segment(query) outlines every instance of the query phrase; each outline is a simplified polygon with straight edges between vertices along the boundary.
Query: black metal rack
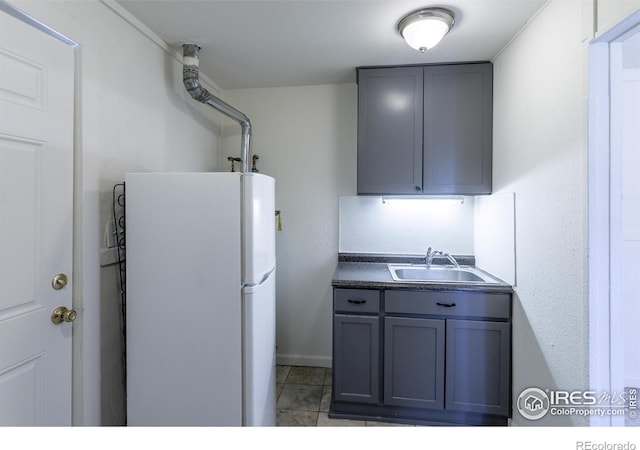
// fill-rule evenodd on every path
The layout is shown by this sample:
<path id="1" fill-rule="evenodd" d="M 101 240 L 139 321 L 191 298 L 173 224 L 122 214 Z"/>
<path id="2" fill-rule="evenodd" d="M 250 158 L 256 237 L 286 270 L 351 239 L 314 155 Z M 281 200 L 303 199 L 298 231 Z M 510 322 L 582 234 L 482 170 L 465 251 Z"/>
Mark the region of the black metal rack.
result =
<path id="1" fill-rule="evenodd" d="M 120 183 L 113 186 L 112 199 L 113 223 L 114 223 L 113 232 L 117 249 L 119 273 L 119 290 L 121 298 L 121 335 L 123 352 L 122 355 L 123 379 L 123 391 L 126 405 L 127 391 L 127 377 L 126 330 L 126 238 L 125 197 L 125 183 Z M 125 425 L 126 423 L 126 407 L 125 405 Z"/>

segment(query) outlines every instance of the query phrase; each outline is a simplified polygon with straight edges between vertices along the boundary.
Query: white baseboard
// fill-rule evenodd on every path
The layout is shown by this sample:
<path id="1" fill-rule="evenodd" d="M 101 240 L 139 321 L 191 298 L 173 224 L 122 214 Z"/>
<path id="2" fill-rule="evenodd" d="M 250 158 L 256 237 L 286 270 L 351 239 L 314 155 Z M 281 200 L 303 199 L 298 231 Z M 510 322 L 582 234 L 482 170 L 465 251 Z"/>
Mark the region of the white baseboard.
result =
<path id="1" fill-rule="evenodd" d="M 276 364 L 281 365 L 299 366 L 332 368 L 332 364 L 331 357 L 325 356 L 312 356 L 306 355 L 284 354 L 276 354 Z"/>

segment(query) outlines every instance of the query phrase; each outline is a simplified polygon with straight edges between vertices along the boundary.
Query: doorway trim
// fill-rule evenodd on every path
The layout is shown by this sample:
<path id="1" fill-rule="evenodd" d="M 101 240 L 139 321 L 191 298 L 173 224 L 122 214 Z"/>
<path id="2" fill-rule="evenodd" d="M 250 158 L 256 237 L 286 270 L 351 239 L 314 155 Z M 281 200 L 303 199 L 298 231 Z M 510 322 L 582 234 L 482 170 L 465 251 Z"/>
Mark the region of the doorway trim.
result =
<path id="1" fill-rule="evenodd" d="M 612 291 L 612 253 L 616 252 L 611 243 L 611 191 L 611 169 L 620 156 L 620 149 L 612 144 L 616 129 L 616 115 L 611 106 L 612 79 L 611 72 L 616 62 L 616 46 L 640 30 L 640 10 L 593 41 L 589 47 L 589 81 L 588 118 L 589 122 L 588 147 L 588 176 L 589 190 L 588 201 L 589 249 L 588 253 L 589 287 L 589 367 L 590 389 L 599 392 L 620 393 L 624 386 L 622 343 L 623 338 L 620 327 L 622 312 L 622 299 Z M 592 426 L 624 426 L 624 417 L 593 417 L 589 420 Z"/>

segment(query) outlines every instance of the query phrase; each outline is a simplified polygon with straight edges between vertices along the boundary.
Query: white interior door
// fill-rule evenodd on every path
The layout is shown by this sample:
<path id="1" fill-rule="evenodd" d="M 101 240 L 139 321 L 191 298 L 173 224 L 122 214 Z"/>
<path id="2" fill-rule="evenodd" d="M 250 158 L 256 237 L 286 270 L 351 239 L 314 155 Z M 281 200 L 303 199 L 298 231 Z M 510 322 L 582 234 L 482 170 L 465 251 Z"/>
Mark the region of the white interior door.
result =
<path id="1" fill-rule="evenodd" d="M 0 10 L 0 272 L 4 281 L 0 297 L 0 425 L 71 425 L 71 348 L 72 324 L 66 322 L 56 325 L 51 320 L 52 311 L 60 305 L 72 309 L 71 280 L 72 260 L 74 53 L 74 48 Z M 67 284 L 60 282 L 55 290 L 52 281 L 58 273 L 68 277 Z"/>
<path id="2" fill-rule="evenodd" d="M 589 355 L 591 389 L 618 395 L 618 401 L 626 386 L 637 390 L 639 361 L 637 357 L 638 325 L 640 318 L 639 297 L 633 283 L 640 266 L 640 218 L 637 207 L 640 194 L 638 189 L 640 138 L 638 133 L 640 92 L 640 10 L 602 35 L 590 45 L 589 146 Z M 590 417 L 591 426 L 620 426 L 637 424 L 637 411 L 629 410 L 626 416 Z M 628 392 L 628 406 L 632 406 Z"/>
<path id="3" fill-rule="evenodd" d="M 640 130 L 638 126 L 640 122 L 640 29 L 637 34 L 622 45 L 623 68 L 619 73 L 620 114 L 620 165 L 618 174 L 619 180 L 614 190 L 619 203 L 615 209 L 620 213 L 616 218 L 619 225 L 620 278 L 616 280 L 620 283 L 624 356 L 623 360 L 624 370 L 624 387 L 640 389 L 640 354 L 637 349 L 637 344 L 640 340 L 640 296 L 637 291 L 636 279 L 640 269 L 640 182 Z"/>

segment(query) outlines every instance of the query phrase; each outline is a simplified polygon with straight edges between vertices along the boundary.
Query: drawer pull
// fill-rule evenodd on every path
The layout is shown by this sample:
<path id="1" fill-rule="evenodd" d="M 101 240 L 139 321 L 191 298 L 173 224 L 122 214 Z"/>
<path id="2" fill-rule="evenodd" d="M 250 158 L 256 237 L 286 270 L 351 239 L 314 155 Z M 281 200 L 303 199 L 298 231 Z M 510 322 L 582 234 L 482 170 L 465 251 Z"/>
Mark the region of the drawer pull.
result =
<path id="1" fill-rule="evenodd" d="M 437 302 L 436 304 L 439 306 L 448 307 L 446 308 L 454 307 L 457 305 L 454 303 L 443 303 Z"/>
<path id="2" fill-rule="evenodd" d="M 366 303 L 366 300 L 358 300 L 348 299 L 348 302 L 354 304 L 362 304 Z"/>

